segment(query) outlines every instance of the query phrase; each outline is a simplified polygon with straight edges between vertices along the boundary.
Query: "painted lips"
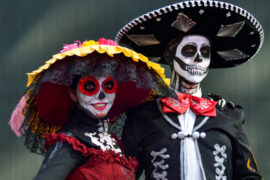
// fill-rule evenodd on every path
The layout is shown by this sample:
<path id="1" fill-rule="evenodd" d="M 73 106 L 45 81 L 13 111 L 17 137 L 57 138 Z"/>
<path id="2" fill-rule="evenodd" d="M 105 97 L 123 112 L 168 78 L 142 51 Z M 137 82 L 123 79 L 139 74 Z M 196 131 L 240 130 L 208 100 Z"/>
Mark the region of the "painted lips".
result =
<path id="1" fill-rule="evenodd" d="M 107 105 L 107 103 L 106 103 L 100 102 L 102 103 L 96 103 L 91 105 L 95 108 L 95 109 L 101 111 L 105 109 Z"/>

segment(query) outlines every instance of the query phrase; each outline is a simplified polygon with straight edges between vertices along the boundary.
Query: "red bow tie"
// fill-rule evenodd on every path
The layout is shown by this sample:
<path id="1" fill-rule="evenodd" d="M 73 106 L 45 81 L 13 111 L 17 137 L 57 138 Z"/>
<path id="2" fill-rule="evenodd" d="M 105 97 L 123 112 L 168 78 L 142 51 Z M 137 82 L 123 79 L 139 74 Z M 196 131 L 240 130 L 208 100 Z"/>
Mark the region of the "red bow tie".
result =
<path id="1" fill-rule="evenodd" d="M 178 113 L 182 114 L 188 110 L 190 108 L 191 108 L 193 112 L 197 115 L 207 116 L 216 117 L 216 113 L 215 106 L 217 103 L 216 101 L 212 101 L 207 99 L 194 96 L 187 94 L 181 93 L 177 93 L 177 96 L 178 100 L 176 100 L 170 97 L 167 97 L 160 100 L 163 104 L 163 113 Z"/>

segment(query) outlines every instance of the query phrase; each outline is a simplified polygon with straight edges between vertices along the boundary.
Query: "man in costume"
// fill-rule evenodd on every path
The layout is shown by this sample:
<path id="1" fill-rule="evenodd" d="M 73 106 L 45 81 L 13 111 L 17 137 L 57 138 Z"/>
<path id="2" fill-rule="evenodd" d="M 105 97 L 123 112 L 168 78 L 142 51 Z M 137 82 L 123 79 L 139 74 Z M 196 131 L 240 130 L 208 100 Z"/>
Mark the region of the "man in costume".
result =
<path id="1" fill-rule="evenodd" d="M 53 180 L 70 179 L 134 179 L 135 175 L 134 173 L 137 164 L 135 158 L 126 158 L 123 154 L 120 141 L 108 131 L 108 122 L 112 123 L 114 119 L 129 108 L 133 107 L 148 99 L 153 97 L 157 94 L 169 94 L 169 89 L 165 82 L 164 70 L 157 64 L 150 62 L 144 56 L 126 48 L 119 46 L 112 40 L 101 39 L 97 42 L 93 41 L 86 41 L 82 43 L 77 41 L 73 44 L 67 44 L 61 52 L 57 54 L 43 66 L 29 74 L 28 72 L 28 89 L 13 113 L 10 123 L 12 130 L 19 136 L 24 133 L 26 137 L 25 145 L 33 152 L 42 153 L 47 150 L 44 161 L 35 179 L 37 180 L 48 179 Z M 46 138 L 45 149 L 44 142 Z"/>
<path id="2" fill-rule="evenodd" d="M 141 105 L 127 112 L 127 118 L 124 128 L 122 138 L 127 156 L 135 156 L 140 164 L 137 173 L 137 179 L 145 169 L 145 179 L 158 179 L 163 180 L 167 179 L 196 180 L 232 180 L 263 179 L 258 171 L 256 162 L 251 151 L 243 126 L 245 118 L 243 109 L 239 106 L 227 101 L 216 95 L 203 96 L 200 86 L 201 81 L 206 77 L 209 68 L 223 68 L 232 67 L 243 63 L 252 58 L 258 51 L 262 45 L 263 39 L 263 31 L 261 26 L 255 18 L 247 11 L 237 6 L 223 2 L 208 0 L 199 0 L 195 1 L 186 1 L 170 5 L 145 14 L 133 20 L 121 29 L 117 35 L 116 40 L 121 44 L 129 47 L 147 56 L 154 61 L 169 64 L 172 70 L 171 88 L 176 92 L 175 97 L 163 97 Z"/>

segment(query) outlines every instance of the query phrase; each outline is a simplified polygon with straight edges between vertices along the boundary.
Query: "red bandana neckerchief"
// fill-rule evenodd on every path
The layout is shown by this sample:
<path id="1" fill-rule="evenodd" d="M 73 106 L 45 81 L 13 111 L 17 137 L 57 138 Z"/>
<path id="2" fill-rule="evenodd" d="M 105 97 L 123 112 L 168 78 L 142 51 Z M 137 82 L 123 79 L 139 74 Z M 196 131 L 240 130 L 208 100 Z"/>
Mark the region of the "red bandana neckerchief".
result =
<path id="1" fill-rule="evenodd" d="M 176 100 L 170 97 L 163 98 L 160 100 L 163 104 L 163 113 L 177 113 L 182 114 L 188 110 L 189 108 L 197 115 L 207 116 L 216 117 L 216 113 L 215 106 L 217 103 L 216 101 L 212 101 L 207 99 L 194 96 L 187 94 L 181 93 L 177 93 L 177 96 L 178 100 Z"/>

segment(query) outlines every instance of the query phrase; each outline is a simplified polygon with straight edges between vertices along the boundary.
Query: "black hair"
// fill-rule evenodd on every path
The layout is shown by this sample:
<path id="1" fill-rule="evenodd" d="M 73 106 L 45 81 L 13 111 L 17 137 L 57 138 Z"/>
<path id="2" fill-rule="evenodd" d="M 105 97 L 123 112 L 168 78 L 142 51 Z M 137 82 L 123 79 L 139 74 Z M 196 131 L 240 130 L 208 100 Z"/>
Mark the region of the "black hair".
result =
<path id="1" fill-rule="evenodd" d="M 78 85 L 80 78 L 81 80 L 81 75 L 76 75 L 73 79 L 72 83 L 70 87 L 71 87 L 71 91 L 72 89 L 75 93 L 76 92 L 77 86 Z"/>

